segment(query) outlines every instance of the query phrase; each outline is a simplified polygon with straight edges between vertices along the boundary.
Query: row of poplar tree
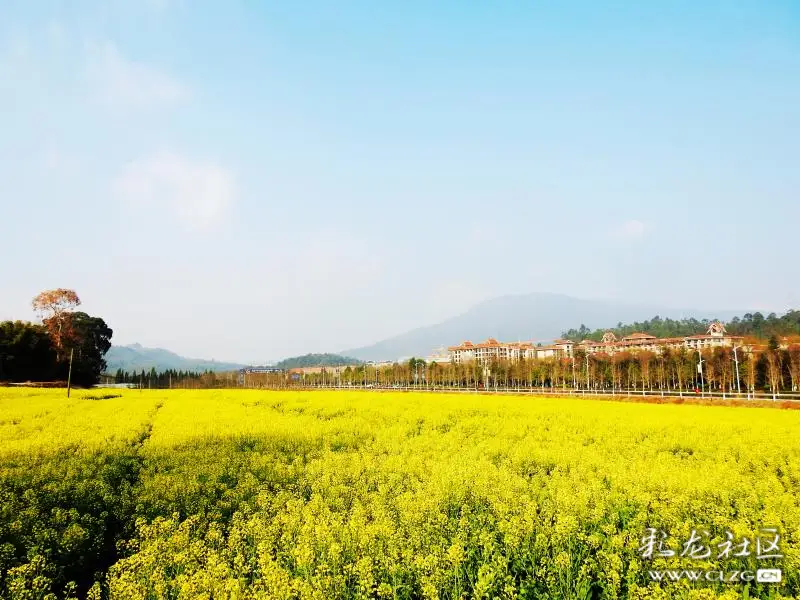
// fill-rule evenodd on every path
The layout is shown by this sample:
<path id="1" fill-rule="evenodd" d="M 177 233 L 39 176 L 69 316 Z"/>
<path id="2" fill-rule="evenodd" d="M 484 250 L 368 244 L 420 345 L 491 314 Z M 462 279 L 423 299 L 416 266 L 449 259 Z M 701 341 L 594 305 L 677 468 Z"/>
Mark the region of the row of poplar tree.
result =
<path id="1" fill-rule="evenodd" d="M 113 379 L 114 384 L 125 384 L 143 388 L 156 389 L 203 387 L 208 381 L 217 378 L 212 371 L 190 371 L 170 369 L 158 371 L 153 367 L 148 371 L 144 370 L 138 371 L 131 371 L 119 369 L 115 372 Z"/>
<path id="2" fill-rule="evenodd" d="M 778 393 L 800 391 L 800 343 L 784 342 L 773 336 L 765 344 L 752 346 L 746 351 L 740 348 L 735 355 L 731 347 L 720 347 L 699 352 L 682 348 L 677 350 L 667 349 L 658 354 L 646 351 L 588 355 L 581 349 L 577 349 L 573 357 L 539 359 L 495 360 L 483 363 L 475 361 L 460 364 L 427 362 L 421 359 L 385 366 L 361 365 L 339 369 L 333 368 L 311 373 L 273 373 L 248 375 L 248 387 L 340 386 L 417 387 L 504 388 L 550 388 L 613 391 L 631 390 L 664 391 L 691 391 L 698 389 L 723 392 Z M 218 384 L 224 385 L 224 379 L 218 379 Z"/>

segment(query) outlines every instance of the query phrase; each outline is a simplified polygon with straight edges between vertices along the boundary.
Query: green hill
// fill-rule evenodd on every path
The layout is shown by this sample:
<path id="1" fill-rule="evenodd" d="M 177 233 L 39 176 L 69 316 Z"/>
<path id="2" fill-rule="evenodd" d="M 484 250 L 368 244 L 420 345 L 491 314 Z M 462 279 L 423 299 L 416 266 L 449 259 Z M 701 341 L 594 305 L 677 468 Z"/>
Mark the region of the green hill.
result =
<path id="1" fill-rule="evenodd" d="M 236 370 L 245 366 L 237 363 L 218 362 L 213 360 L 186 358 L 164 349 L 158 348 L 146 348 L 138 344 L 123 346 L 112 346 L 105 357 L 107 364 L 106 372 L 113 373 L 120 369 L 124 371 L 148 371 L 153 367 L 159 372 L 170 370 L 199 372 L 210 370 L 215 372 Z"/>
<path id="2" fill-rule="evenodd" d="M 354 365 L 361 364 L 360 360 L 353 358 L 336 354 L 325 353 L 317 354 L 312 353 L 300 356 L 287 358 L 277 363 L 275 366 L 282 369 L 286 369 L 312 367 L 330 367 Z"/>
<path id="3" fill-rule="evenodd" d="M 620 338 L 635 332 L 642 332 L 662 338 L 669 337 L 680 337 L 705 333 L 710 323 L 708 319 L 685 318 L 681 319 L 663 318 L 656 316 L 651 319 L 628 324 L 618 323 L 616 327 L 591 330 L 584 325 L 577 329 L 573 328 L 562 332 L 562 337 L 575 341 L 586 339 L 600 341 L 605 331 L 611 331 Z M 724 323 L 728 332 L 733 335 L 752 336 L 765 339 L 771 336 L 800 335 L 800 310 L 790 310 L 781 316 L 771 313 L 765 317 L 759 312 L 745 314 L 741 317 L 736 316 Z"/>

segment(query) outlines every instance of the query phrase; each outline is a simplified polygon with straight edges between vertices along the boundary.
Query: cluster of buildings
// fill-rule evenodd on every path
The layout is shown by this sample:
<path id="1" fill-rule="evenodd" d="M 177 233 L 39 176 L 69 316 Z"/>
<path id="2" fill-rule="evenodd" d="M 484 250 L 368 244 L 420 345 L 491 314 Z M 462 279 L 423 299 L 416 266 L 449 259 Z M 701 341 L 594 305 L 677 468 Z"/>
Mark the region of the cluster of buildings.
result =
<path id="1" fill-rule="evenodd" d="M 721 322 L 713 322 L 705 334 L 667 338 L 661 338 L 645 333 L 633 333 L 619 339 L 612 331 L 607 331 L 600 341 L 584 340 L 576 343 L 570 340 L 558 339 L 547 345 L 535 344 L 531 342 L 501 342 L 492 337 L 481 343 L 464 342 L 459 345 L 439 349 L 424 358 L 426 363 L 449 364 L 460 364 L 473 361 L 488 362 L 495 360 L 505 360 L 563 358 L 572 358 L 577 349 L 589 354 L 613 355 L 622 352 L 650 351 L 658 355 L 666 349 L 677 350 L 683 348 L 696 351 L 722 347 L 742 347 L 743 337 L 729 335 Z M 359 368 L 355 365 L 333 367 L 306 367 L 289 369 L 288 373 L 294 378 L 323 373 L 338 377 L 348 368 Z M 240 379 L 245 378 L 247 374 L 258 373 L 283 372 L 275 367 L 257 367 L 240 370 Z M 409 360 L 405 358 L 395 361 L 366 363 L 371 367 L 383 368 Z"/>
<path id="2" fill-rule="evenodd" d="M 475 344 L 470 341 L 466 341 L 457 346 L 448 347 L 449 362 L 457 364 L 474 361 L 483 362 L 494 360 L 540 359 L 554 357 L 572 357 L 575 344 L 568 340 L 556 340 L 550 345 L 544 346 L 535 344 L 531 342 L 500 342 L 494 338 L 490 338 L 484 342 Z"/>
<path id="3" fill-rule="evenodd" d="M 650 351 L 657 354 L 668 348 L 675 350 L 682 348 L 689 350 L 703 350 L 719 347 L 733 347 L 741 344 L 743 338 L 728 334 L 721 322 L 713 322 L 705 334 L 670 338 L 661 338 L 645 333 L 633 333 L 620 339 L 612 332 L 606 332 L 601 341 L 584 340 L 576 343 L 570 340 L 557 339 L 547 346 L 535 345 L 531 342 L 500 342 L 493 338 L 477 344 L 467 341 L 457 346 L 449 346 L 446 360 L 442 354 L 435 362 L 451 362 L 457 364 L 472 361 L 484 362 L 494 360 L 540 359 L 549 358 L 572 358 L 576 349 L 580 349 L 589 354 L 598 354 L 613 355 L 620 352 Z"/>

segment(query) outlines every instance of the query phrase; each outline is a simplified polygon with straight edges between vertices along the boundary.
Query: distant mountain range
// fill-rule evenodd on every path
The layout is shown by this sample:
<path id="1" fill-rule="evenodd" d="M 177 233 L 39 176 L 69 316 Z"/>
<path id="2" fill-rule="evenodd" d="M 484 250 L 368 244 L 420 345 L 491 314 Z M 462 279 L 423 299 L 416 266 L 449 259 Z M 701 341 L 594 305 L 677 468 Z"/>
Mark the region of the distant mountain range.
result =
<path id="1" fill-rule="evenodd" d="M 413 356 L 424 357 L 439 347 L 459 344 L 465 340 L 477 342 L 493 337 L 503 341 L 539 341 L 546 343 L 561 336 L 562 332 L 585 325 L 590 329 L 615 327 L 619 323 L 641 321 L 657 316 L 676 319 L 687 317 L 727 320 L 747 312 L 746 310 L 720 311 L 697 309 L 673 309 L 647 304 L 637 304 L 606 300 L 590 300 L 549 293 L 533 293 L 500 297 L 479 304 L 464 313 L 434 325 L 419 328 L 363 347 L 345 350 L 335 354 L 319 354 L 285 359 L 278 364 L 284 368 L 299 366 L 330 366 L 334 364 L 352 364 L 355 359 L 362 361 L 384 361 Z M 182 357 L 165 349 L 142 347 L 139 343 L 125 346 L 112 346 L 106 356 L 107 372 L 113 373 L 118 369 L 129 371 L 173 369 L 187 371 L 223 371 L 239 369 L 248 365 Z"/>
<path id="2" fill-rule="evenodd" d="M 202 371 L 209 370 L 217 372 L 222 371 L 236 370 L 245 366 L 237 363 L 229 363 L 200 359 L 186 358 L 167 350 L 158 348 L 146 348 L 137 343 L 132 345 L 116 346 L 112 345 L 105 357 L 108 366 L 105 372 L 114 373 L 119 369 L 130 372 L 143 370 L 148 371 L 153 368 L 160 372 L 170 369 L 181 371 Z"/>
<path id="3" fill-rule="evenodd" d="M 533 293 L 529 294 L 504 296 L 481 303 L 464 313 L 435 325 L 420 328 L 363 347 L 344 350 L 338 353 L 363 360 L 383 361 L 405 356 L 425 357 L 438 347 L 458 344 L 465 340 L 477 342 L 493 337 L 502 341 L 533 340 L 545 343 L 561 336 L 562 332 L 583 324 L 591 329 L 613 327 L 622 322 L 627 323 L 651 318 L 655 316 L 675 318 L 689 317 L 727 320 L 748 311 L 720 311 L 697 309 L 673 309 L 647 304 L 635 304 L 604 300 L 589 300 L 551 293 Z"/>

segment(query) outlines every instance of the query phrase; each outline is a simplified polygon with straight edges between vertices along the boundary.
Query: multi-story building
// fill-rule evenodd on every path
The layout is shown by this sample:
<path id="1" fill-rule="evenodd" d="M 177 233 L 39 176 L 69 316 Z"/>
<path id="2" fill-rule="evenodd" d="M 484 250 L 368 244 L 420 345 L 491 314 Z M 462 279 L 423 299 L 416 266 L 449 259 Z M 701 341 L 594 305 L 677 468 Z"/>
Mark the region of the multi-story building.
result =
<path id="1" fill-rule="evenodd" d="M 356 365 L 346 365 L 342 366 L 328 366 L 300 367 L 288 369 L 290 374 L 305 375 L 312 375 L 324 373 L 328 375 L 339 375 L 349 368 L 354 369 L 359 367 Z"/>
<path id="2" fill-rule="evenodd" d="M 369 361 L 365 364 L 372 368 L 387 368 L 399 363 L 401 361 Z"/>
<path id="3" fill-rule="evenodd" d="M 649 351 L 657 354 L 666 349 L 676 350 L 683 348 L 690 350 L 700 351 L 720 347 L 731 347 L 742 344 L 743 337 L 729 335 L 721 322 L 715 322 L 710 325 L 706 334 L 668 338 L 658 338 L 649 334 L 641 333 L 633 333 L 619 340 L 612 332 L 606 332 L 600 342 L 584 340 L 578 346 L 590 354 L 599 353 L 611 355 L 621 352 Z"/>
<path id="4" fill-rule="evenodd" d="M 433 363 L 441 364 L 450 362 L 450 355 L 446 348 L 442 347 L 432 352 L 429 356 L 424 357 L 424 361 L 428 364 Z"/>
<path id="5" fill-rule="evenodd" d="M 540 359 L 553 358 L 572 358 L 576 350 L 582 350 L 590 354 L 599 353 L 611 355 L 621 352 L 632 352 L 647 351 L 660 354 L 665 348 L 674 349 L 703 350 L 719 347 L 731 347 L 741 345 L 743 337 L 729 335 L 721 322 L 715 322 L 710 325 L 706 334 L 669 338 L 661 338 L 645 333 L 633 333 L 619 340 L 613 332 L 607 331 L 599 342 L 586 340 L 576 343 L 570 340 L 557 339 L 551 344 L 543 346 L 536 346 L 531 342 L 498 342 L 494 337 L 475 345 L 470 340 L 448 348 L 450 362 L 459 364 L 475 360 L 479 362 L 490 362 L 494 360 Z"/>
<path id="6" fill-rule="evenodd" d="M 459 364 L 475 360 L 479 362 L 490 362 L 494 360 L 505 360 L 536 359 L 563 356 L 572 357 L 574 343 L 568 340 L 556 340 L 553 344 L 546 346 L 536 346 L 531 342 L 499 342 L 494 338 L 490 338 L 484 342 L 475 345 L 470 341 L 466 341 L 459 345 L 448 348 L 451 363 Z"/>
<path id="7" fill-rule="evenodd" d="M 475 359 L 475 349 L 473 343 L 470 341 L 464 341 L 461 345 L 448 347 L 451 362 L 455 364 L 460 364 L 471 361 Z"/>

